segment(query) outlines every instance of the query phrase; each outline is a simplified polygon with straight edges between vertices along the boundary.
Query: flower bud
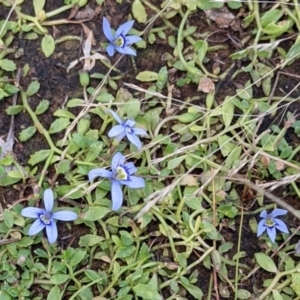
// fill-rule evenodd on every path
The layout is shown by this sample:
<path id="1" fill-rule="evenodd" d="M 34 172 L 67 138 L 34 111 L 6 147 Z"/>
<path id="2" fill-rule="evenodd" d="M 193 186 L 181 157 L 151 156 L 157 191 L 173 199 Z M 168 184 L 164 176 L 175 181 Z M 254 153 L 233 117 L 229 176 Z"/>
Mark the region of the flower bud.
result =
<path id="1" fill-rule="evenodd" d="M 79 75 L 80 83 L 83 87 L 84 87 L 88 86 L 90 82 L 90 78 L 88 72 L 84 71 L 82 71 L 82 73 L 81 71 Z"/>
<path id="2" fill-rule="evenodd" d="M 78 133 L 83 135 L 90 129 L 90 125 L 91 121 L 90 122 L 90 117 L 88 114 L 86 115 L 80 119 L 77 125 L 77 131 Z"/>

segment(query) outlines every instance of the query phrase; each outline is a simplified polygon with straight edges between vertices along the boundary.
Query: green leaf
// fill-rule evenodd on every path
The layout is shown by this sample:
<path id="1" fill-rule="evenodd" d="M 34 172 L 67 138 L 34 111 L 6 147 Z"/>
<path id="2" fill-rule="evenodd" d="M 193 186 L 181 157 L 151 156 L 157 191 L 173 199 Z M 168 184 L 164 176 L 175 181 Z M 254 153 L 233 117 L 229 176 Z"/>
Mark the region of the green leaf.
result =
<path id="1" fill-rule="evenodd" d="M 289 64 L 290 63 L 294 61 L 294 59 L 295 59 L 299 56 L 300 52 L 300 42 L 296 42 L 298 43 L 293 44 L 293 46 L 289 49 L 285 59 L 285 63 Z"/>
<path id="2" fill-rule="evenodd" d="M 74 119 L 76 118 L 74 114 L 73 114 L 67 110 L 63 109 L 58 109 L 53 115 L 57 117 L 61 117 L 65 118 Z"/>
<path id="3" fill-rule="evenodd" d="M 12 300 L 11 296 L 4 290 L 0 290 L 0 300 Z"/>
<path id="4" fill-rule="evenodd" d="M 24 107 L 21 105 L 13 105 L 15 106 L 10 106 L 6 109 L 6 113 L 9 115 L 16 115 L 22 111 Z"/>
<path id="5" fill-rule="evenodd" d="M 244 289 L 239 289 L 237 292 L 237 298 L 240 299 L 247 299 L 251 298 L 251 296 L 252 294 L 248 291 Z"/>
<path id="6" fill-rule="evenodd" d="M 45 0 L 33 0 L 33 4 L 36 17 L 39 13 L 39 12 L 43 10 L 45 4 Z"/>
<path id="7" fill-rule="evenodd" d="M 297 295 L 298 296 L 300 296 L 300 274 L 298 273 L 293 273 L 292 276 L 292 282 L 290 286 L 293 289 Z"/>
<path id="8" fill-rule="evenodd" d="M 111 213 L 111 209 L 107 208 L 109 207 L 99 206 L 91 206 L 93 207 L 89 207 L 88 210 L 85 214 L 83 218 L 84 220 L 91 221 L 95 221 L 100 220 L 106 216 L 110 211 Z"/>
<path id="9" fill-rule="evenodd" d="M 86 258 L 87 250 L 78 249 L 77 248 L 75 252 L 72 256 L 70 260 L 70 265 L 71 267 L 79 265 L 80 262 L 85 258 Z"/>
<path id="10" fill-rule="evenodd" d="M 57 285 L 53 287 L 50 291 L 48 295 L 47 300 L 60 299 L 61 299 L 60 294 L 60 289 Z"/>
<path id="11" fill-rule="evenodd" d="M 276 273 L 278 272 L 277 268 L 271 257 L 263 253 L 255 253 L 255 257 L 257 262 L 261 268 L 269 272 Z"/>
<path id="12" fill-rule="evenodd" d="M 30 165 L 34 165 L 47 159 L 49 156 L 51 152 L 51 150 L 41 150 L 34 153 L 34 154 L 30 156 L 30 158 L 28 162 Z"/>
<path id="13" fill-rule="evenodd" d="M 31 96 L 37 93 L 40 88 L 40 83 L 37 81 L 32 81 L 27 89 L 26 94 L 26 95 L 30 97 Z"/>
<path id="14" fill-rule="evenodd" d="M 42 50 L 45 56 L 48 57 L 52 55 L 55 49 L 55 42 L 52 36 L 50 35 L 45 35 L 42 40 L 41 46 L 42 48 Z"/>
<path id="15" fill-rule="evenodd" d="M 51 125 L 48 132 L 50 133 L 48 134 L 52 134 L 60 132 L 66 129 L 70 124 L 71 123 L 69 119 L 61 117 L 61 118 L 56 119 Z"/>
<path id="16" fill-rule="evenodd" d="M 224 253 L 228 251 L 233 248 L 234 244 L 230 242 L 227 242 L 223 243 L 223 244 L 219 246 L 218 251 L 220 253 Z"/>
<path id="17" fill-rule="evenodd" d="M 36 132 L 37 130 L 35 126 L 31 126 L 21 131 L 19 135 L 19 140 L 22 142 L 29 140 Z"/>
<path id="18" fill-rule="evenodd" d="M 3 214 L 4 220 L 5 225 L 9 228 L 12 228 L 14 223 L 14 216 L 12 212 L 10 210 L 6 209 L 5 209 Z M 1 300 L 1 296 L 0 298 Z"/>
<path id="19" fill-rule="evenodd" d="M 0 60 L 0 68 L 1 68 L 6 71 L 13 71 L 17 69 L 16 64 L 11 60 L 7 59 L 4 59 Z"/>
<path id="20" fill-rule="evenodd" d="M 43 99 L 38 105 L 35 111 L 35 114 L 38 115 L 42 114 L 47 111 L 50 105 L 50 102 L 47 100 Z"/>
<path id="21" fill-rule="evenodd" d="M 50 281 L 53 285 L 59 285 L 65 282 L 70 279 L 70 276 L 65 274 L 56 274 L 51 276 Z"/>
<path id="22" fill-rule="evenodd" d="M 132 5 L 132 12 L 134 16 L 135 20 L 136 18 L 139 23 L 146 23 L 147 19 L 147 15 L 145 7 L 143 5 L 140 0 L 134 0 L 133 4 Z"/>
<path id="23" fill-rule="evenodd" d="M 192 296 L 198 300 L 201 300 L 203 296 L 203 293 L 201 289 L 193 285 L 188 282 L 183 282 L 183 280 L 181 280 L 180 284 L 184 286 L 184 287 Z M 187 281 L 186 278 L 182 277 L 181 278 L 181 279 L 185 278 L 185 281 Z"/>
<path id="24" fill-rule="evenodd" d="M 272 291 L 273 297 L 274 300 L 284 300 L 284 299 L 280 294 L 278 291 L 273 289 Z"/>
<path id="25" fill-rule="evenodd" d="M 142 82 L 147 82 L 156 81 L 158 78 L 158 73 L 151 71 L 143 71 L 139 73 L 136 77 L 136 79 Z"/>
<path id="26" fill-rule="evenodd" d="M 201 62 L 202 63 L 208 49 L 208 43 L 204 40 L 200 40 L 196 42 L 194 46 L 194 49 L 197 53 L 198 58 L 199 62 Z"/>
<path id="27" fill-rule="evenodd" d="M 130 118 L 131 118 L 135 119 L 138 115 L 140 111 L 141 104 L 139 100 L 137 99 L 130 99 L 124 104 L 122 110 L 123 108 L 124 113 Z"/>
<path id="28" fill-rule="evenodd" d="M 168 71 L 166 67 L 165 66 L 161 68 L 158 74 L 158 78 L 156 84 L 156 85 L 159 89 L 163 89 L 165 86 L 167 82 L 168 78 Z"/>
<path id="29" fill-rule="evenodd" d="M 153 289 L 150 288 L 149 285 L 143 284 L 139 284 L 135 286 L 134 285 L 133 290 L 134 292 L 137 297 L 141 297 L 142 299 L 149 300 L 149 299 L 154 300 L 162 300 L 162 298 L 160 294 L 159 294 L 157 290 Z"/>
<path id="30" fill-rule="evenodd" d="M 169 160 L 167 167 L 168 169 L 172 170 L 176 168 L 187 156 L 188 155 L 184 155 L 180 156 L 176 158 Z"/>
<path id="31" fill-rule="evenodd" d="M 91 247 L 101 243 L 105 238 L 100 236 L 91 234 L 88 234 L 81 237 L 80 236 L 79 245 L 82 246 L 87 247 Z"/>
<path id="32" fill-rule="evenodd" d="M 176 259 L 180 265 L 181 267 L 185 269 L 187 265 L 187 259 L 185 254 L 183 253 L 176 253 Z"/>
<path id="33" fill-rule="evenodd" d="M 262 16 L 261 21 L 261 26 L 264 27 L 265 27 L 272 22 L 277 22 L 282 16 L 282 11 L 277 9 L 271 9 L 273 10 L 269 10 Z"/>
<path id="34" fill-rule="evenodd" d="M 222 108 L 222 118 L 224 122 L 226 128 L 231 124 L 234 114 L 234 100 L 232 97 L 228 96 L 227 95 L 223 103 Z"/>

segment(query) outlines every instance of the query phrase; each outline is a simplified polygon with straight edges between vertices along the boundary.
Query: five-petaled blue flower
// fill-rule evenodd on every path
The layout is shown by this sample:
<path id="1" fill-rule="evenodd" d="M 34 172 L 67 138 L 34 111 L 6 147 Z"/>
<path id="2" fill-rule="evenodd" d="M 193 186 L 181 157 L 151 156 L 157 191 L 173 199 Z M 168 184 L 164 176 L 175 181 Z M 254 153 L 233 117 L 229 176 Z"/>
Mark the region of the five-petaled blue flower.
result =
<path id="1" fill-rule="evenodd" d="M 283 209 L 274 209 L 269 215 L 265 210 L 261 212 L 260 217 L 263 218 L 259 223 L 258 225 L 257 236 L 261 236 L 266 229 L 269 237 L 272 242 L 275 242 L 276 234 L 276 229 L 280 231 L 285 233 L 289 233 L 288 229 L 285 223 L 281 220 L 275 217 L 282 215 L 286 215 L 287 211 Z"/>
<path id="2" fill-rule="evenodd" d="M 73 212 L 69 211 L 62 211 L 52 212 L 54 201 L 54 197 L 53 193 L 51 189 L 46 189 L 44 192 L 43 198 L 45 209 L 34 207 L 29 207 L 25 208 L 21 211 L 21 215 L 25 217 L 38 219 L 33 223 L 29 229 L 28 234 L 31 236 L 36 234 L 42 230 L 46 227 L 46 231 L 49 243 L 51 244 L 55 242 L 57 238 L 58 233 L 56 224 L 54 220 L 71 221 L 75 220 L 77 218 L 77 214 Z"/>
<path id="3" fill-rule="evenodd" d="M 135 123 L 132 119 L 128 119 L 124 121 L 122 121 L 120 117 L 113 111 L 112 110 L 108 110 L 119 124 L 120 125 L 117 125 L 112 128 L 111 129 L 108 134 L 109 137 L 115 137 L 115 142 L 119 142 L 126 136 L 131 143 L 134 144 L 139 150 L 142 146 L 142 145 L 137 135 L 147 135 L 146 131 L 140 128 L 134 128 Z"/>
<path id="4" fill-rule="evenodd" d="M 112 157 L 111 171 L 107 170 L 103 168 L 97 168 L 92 170 L 88 173 L 89 181 L 91 181 L 97 177 L 102 177 L 110 179 L 112 185 L 111 189 L 112 205 L 112 210 L 118 210 L 122 206 L 123 200 L 123 195 L 121 185 L 125 185 L 131 188 L 141 188 L 145 186 L 145 182 L 144 179 L 136 176 L 132 176 L 137 170 L 137 169 L 132 162 L 125 163 L 125 158 L 122 154 L 118 152 Z"/>
<path id="5" fill-rule="evenodd" d="M 109 56 L 113 56 L 115 51 L 115 50 L 123 54 L 134 55 L 135 57 L 136 53 L 133 49 L 129 47 L 130 45 L 139 41 L 142 40 L 140 37 L 132 35 L 133 36 L 126 36 L 126 35 L 132 27 L 134 23 L 134 21 L 132 20 L 125 23 L 120 26 L 119 27 L 115 33 L 113 33 L 110 25 L 107 19 L 104 16 L 103 21 L 103 30 L 104 34 L 109 41 L 109 45 L 107 46 L 106 50 L 109 55 Z"/>

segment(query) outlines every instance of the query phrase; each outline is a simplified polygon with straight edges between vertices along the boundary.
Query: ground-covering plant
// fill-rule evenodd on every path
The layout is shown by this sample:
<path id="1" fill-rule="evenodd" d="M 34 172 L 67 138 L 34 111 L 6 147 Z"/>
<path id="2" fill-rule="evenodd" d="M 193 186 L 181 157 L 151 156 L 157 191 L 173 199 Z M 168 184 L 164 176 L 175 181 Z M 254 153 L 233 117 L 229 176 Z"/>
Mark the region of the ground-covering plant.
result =
<path id="1" fill-rule="evenodd" d="M 282 2 L 182 0 L 151 1 L 145 0 L 86 0 L 44 1 L 0 0 L 0 205 L 0 300 L 21 299 L 89 299 L 93 300 L 116 299 L 169 299 L 300 299 L 299 230 L 299 196 L 300 159 L 298 107 L 299 84 L 298 63 L 299 54 L 300 8 L 296 0 Z"/>

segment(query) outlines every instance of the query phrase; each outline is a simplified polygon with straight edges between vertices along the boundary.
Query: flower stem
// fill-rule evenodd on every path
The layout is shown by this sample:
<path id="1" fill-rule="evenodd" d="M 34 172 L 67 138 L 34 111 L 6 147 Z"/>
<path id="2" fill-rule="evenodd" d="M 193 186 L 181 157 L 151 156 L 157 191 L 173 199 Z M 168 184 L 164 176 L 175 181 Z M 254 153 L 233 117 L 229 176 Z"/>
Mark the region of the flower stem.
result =
<path id="1" fill-rule="evenodd" d="M 68 4 L 70 5 L 66 5 L 59 8 L 50 12 L 46 13 L 45 15 L 47 19 L 63 12 L 72 8 L 73 8 L 74 4 Z"/>

